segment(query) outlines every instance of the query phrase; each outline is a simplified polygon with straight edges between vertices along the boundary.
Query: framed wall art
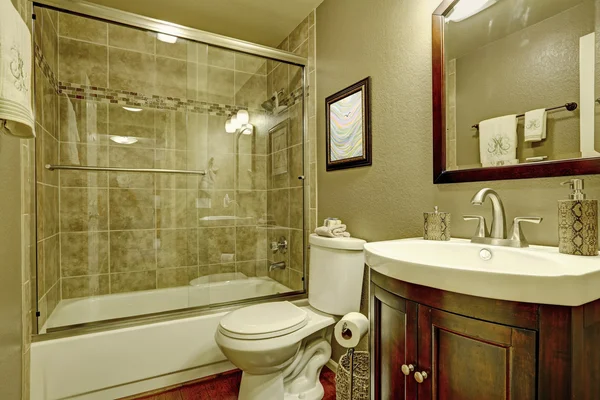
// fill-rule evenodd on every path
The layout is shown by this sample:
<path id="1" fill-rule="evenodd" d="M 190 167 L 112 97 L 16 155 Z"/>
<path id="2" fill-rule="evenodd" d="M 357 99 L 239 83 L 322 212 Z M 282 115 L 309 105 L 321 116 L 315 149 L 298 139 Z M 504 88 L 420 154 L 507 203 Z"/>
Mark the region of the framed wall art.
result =
<path id="1" fill-rule="evenodd" d="M 370 99 L 369 77 L 360 81 L 326 98 L 326 167 L 327 171 L 372 165 L 371 144 Z"/>

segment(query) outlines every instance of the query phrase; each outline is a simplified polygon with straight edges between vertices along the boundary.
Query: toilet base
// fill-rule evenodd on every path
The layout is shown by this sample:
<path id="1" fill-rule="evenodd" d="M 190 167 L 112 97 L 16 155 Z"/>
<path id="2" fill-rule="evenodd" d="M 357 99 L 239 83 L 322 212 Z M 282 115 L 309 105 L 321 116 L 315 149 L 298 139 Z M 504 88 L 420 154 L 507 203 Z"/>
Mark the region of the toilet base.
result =
<path id="1" fill-rule="evenodd" d="M 239 400 L 278 399 L 284 399 L 284 391 L 283 378 L 281 372 L 263 375 L 254 375 L 243 372 L 238 399 Z"/>
<path id="2" fill-rule="evenodd" d="M 304 340 L 300 349 L 291 364 L 282 371 L 270 374 L 260 375 L 253 375 L 243 371 L 239 395 L 239 400 L 261 400 L 265 399 L 274 400 L 321 400 L 324 395 L 324 389 L 319 380 L 321 370 L 331 356 L 331 346 L 327 340 L 322 337 L 312 337 Z"/>

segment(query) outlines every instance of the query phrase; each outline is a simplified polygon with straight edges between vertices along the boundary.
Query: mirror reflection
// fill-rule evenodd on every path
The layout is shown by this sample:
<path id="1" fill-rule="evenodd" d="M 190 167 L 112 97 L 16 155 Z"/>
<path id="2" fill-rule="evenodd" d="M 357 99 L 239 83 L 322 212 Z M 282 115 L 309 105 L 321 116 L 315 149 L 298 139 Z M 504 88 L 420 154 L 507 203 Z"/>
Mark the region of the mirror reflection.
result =
<path id="1" fill-rule="evenodd" d="M 595 34 L 596 8 L 594 0 L 461 0 L 446 14 L 444 28 L 446 119 L 446 160 L 448 170 L 467 169 L 594 157 L 600 157 L 600 137 L 594 134 L 596 115 L 599 110 L 595 88 L 596 48 L 599 41 Z"/>

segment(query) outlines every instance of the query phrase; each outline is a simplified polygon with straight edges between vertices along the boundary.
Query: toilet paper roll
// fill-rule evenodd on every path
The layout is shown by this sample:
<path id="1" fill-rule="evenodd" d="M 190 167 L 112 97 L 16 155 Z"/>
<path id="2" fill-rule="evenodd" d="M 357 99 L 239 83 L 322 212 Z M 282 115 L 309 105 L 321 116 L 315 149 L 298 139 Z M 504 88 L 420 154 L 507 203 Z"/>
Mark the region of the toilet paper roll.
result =
<path id="1" fill-rule="evenodd" d="M 357 312 L 352 312 L 345 315 L 336 325 L 334 331 L 334 335 L 337 342 L 344 348 L 355 348 L 368 331 L 369 325 L 369 320 L 364 315 Z"/>

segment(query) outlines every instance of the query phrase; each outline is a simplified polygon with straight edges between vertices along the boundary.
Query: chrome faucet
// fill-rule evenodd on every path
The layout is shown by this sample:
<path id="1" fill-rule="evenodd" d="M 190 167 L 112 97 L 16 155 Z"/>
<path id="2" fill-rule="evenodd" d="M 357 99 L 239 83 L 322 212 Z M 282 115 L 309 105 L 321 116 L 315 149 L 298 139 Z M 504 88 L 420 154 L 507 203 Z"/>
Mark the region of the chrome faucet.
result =
<path id="1" fill-rule="evenodd" d="M 476 193 L 470 202 L 474 205 L 482 205 L 488 196 L 492 203 L 492 212 L 493 218 L 490 232 L 488 233 L 486 222 L 484 217 L 475 215 L 465 215 L 463 220 L 475 220 L 479 221 L 476 233 L 471 240 L 472 243 L 486 244 L 500 246 L 517 247 L 521 248 L 530 246 L 524 235 L 520 223 L 525 222 L 539 224 L 544 220 L 540 217 L 516 217 L 511 228 L 511 235 L 507 239 L 506 228 L 506 218 L 503 204 L 497 192 L 489 188 L 485 188 Z"/>
<path id="2" fill-rule="evenodd" d="M 472 204 L 480 206 L 484 203 L 485 199 L 489 197 L 492 203 L 492 212 L 493 218 L 490 233 L 490 238 L 505 239 L 506 237 L 506 219 L 503 204 L 497 192 L 489 188 L 484 188 L 475 194 L 471 201 Z"/>

